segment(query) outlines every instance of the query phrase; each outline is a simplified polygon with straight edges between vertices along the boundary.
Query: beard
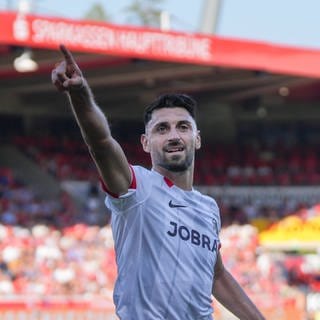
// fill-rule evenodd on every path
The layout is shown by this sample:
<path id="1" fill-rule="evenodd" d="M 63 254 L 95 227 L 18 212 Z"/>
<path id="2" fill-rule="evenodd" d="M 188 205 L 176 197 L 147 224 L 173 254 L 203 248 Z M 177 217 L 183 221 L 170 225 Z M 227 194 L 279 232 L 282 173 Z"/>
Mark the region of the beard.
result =
<path id="1" fill-rule="evenodd" d="M 174 156 L 170 159 L 164 159 L 158 163 L 158 165 L 169 171 L 174 172 L 183 172 L 185 171 L 192 165 L 193 161 L 193 155 L 190 151 L 186 156 L 185 159 L 181 159 L 181 157 L 179 156 Z"/>

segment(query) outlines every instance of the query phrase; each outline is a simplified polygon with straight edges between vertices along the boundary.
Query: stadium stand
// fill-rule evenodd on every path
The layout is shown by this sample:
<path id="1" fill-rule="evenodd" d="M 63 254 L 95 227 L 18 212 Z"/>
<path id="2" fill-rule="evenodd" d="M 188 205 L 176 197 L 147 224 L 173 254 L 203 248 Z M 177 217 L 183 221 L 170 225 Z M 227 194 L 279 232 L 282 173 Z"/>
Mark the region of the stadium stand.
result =
<path id="1" fill-rule="evenodd" d="M 66 181 L 89 181 L 85 202 L 80 207 L 65 189 L 54 200 L 42 198 L 28 186 L 16 179 L 14 170 L 3 166 L 0 170 L 1 197 L 0 204 L 0 296 L 18 303 L 19 297 L 28 296 L 42 305 L 61 297 L 66 301 L 79 301 L 79 297 L 93 300 L 100 299 L 102 305 L 108 305 L 112 315 L 112 290 L 116 274 L 113 246 L 108 213 L 102 210 L 97 172 L 80 137 L 49 135 L 40 136 L 19 135 L 10 137 L 10 142 L 38 166 L 62 184 Z M 305 316 L 307 296 L 319 292 L 318 272 L 320 264 L 312 255 L 308 256 L 282 251 L 271 252 L 263 248 L 259 238 L 260 230 L 267 230 L 281 219 L 289 217 L 298 209 L 307 210 L 310 204 L 293 201 L 270 202 L 248 201 L 240 202 L 217 197 L 224 227 L 221 235 L 223 256 L 228 267 L 251 296 L 262 308 L 268 319 L 301 320 Z M 319 160 L 317 148 L 312 145 L 295 145 L 285 148 L 278 143 L 273 149 L 257 144 L 225 144 L 219 143 L 206 148 L 198 154 L 196 183 L 205 187 L 282 186 L 317 186 L 317 177 Z M 131 162 L 149 166 L 148 155 L 142 153 L 139 145 L 130 141 L 122 142 Z M 217 320 L 226 318 L 225 310 L 215 301 Z M 313 270 L 305 271 L 312 260 Z"/>
<path id="2" fill-rule="evenodd" d="M 1 258 L 0 263 L 0 296 L 10 296 L 14 299 L 25 294 L 41 300 L 58 296 L 75 297 L 81 295 L 91 298 L 97 296 L 110 301 L 112 289 L 116 273 L 112 237 L 107 217 L 101 223 L 88 223 L 89 208 L 78 208 L 66 192 L 62 192 L 59 198 L 53 201 L 41 199 L 26 186 L 16 180 L 11 169 L 3 167 L 0 171 L 1 192 L 0 213 L 1 220 L 0 231 Z M 253 298 L 262 306 L 269 319 L 302 319 L 296 316 L 304 312 L 300 307 L 304 298 L 303 292 L 313 291 L 318 293 L 319 285 L 315 273 L 302 273 L 303 267 L 311 260 L 279 254 L 270 254 L 261 250 L 258 234 L 259 229 L 247 223 L 253 222 L 255 218 L 264 218 L 270 225 L 289 213 L 288 208 L 282 207 L 280 211 L 271 206 L 260 208 L 254 205 L 244 206 L 221 202 L 220 207 L 224 227 L 221 235 L 223 255 L 227 266 Z M 53 137 L 47 138 L 14 137 L 15 144 L 36 161 L 42 169 L 46 170 L 60 180 L 69 179 L 89 179 L 96 175 L 95 170 L 91 165 L 82 142 L 67 140 L 62 141 Z M 240 158 L 241 153 L 232 152 L 224 146 L 209 151 L 210 156 L 200 160 L 204 167 L 210 168 L 211 159 L 215 164 L 212 170 L 223 168 L 221 172 L 229 172 L 222 164 L 232 164 L 232 159 L 237 158 L 240 164 L 249 162 Z M 61 174 L 62 168 L 69 163 L 80 167 L 74 171 L 82 174 Z M 250 150 L 244 154 L 252 166 L 257 166 L 253 152 Z M 136 146 L 126 145 L 132 158 L 140 154 L 134 152 Z M 94 197 L 97 193 L 97 185 L 93 184 L 88 194 Z M 224 313 L 217 304 L 217 318 Z M 319 268 L 319 261 L 314 261 L 315 269 Z M 53 158 L 56 165 L 47 165 Z M 260 280 L 253 283 L 252 278 Z"/>
<path id="3" fill-rule="evenodd" d="M 54 310 L 54 303 L 61 297 L 63 312 L 71 312 L 78 301 L 88 297 L 91 304 L 80 304 L 82 313 L 91 311 L 93 304 L 112 305 L 111 297 L 115 274 L 114 254 L 108 215 L 102 208 L 97 183 L 97 173 L 80 137 L 74 135 L 74 128 L 66 119 L 69 115 L 61 96 L 54 94 L 48 76 L 58 52 L 33 48 L 40 65 L 39 72 L 23 75 L 12 70 L 11 63 L 19 47 L 0 45 L 2 67 L 1 90 L 3 101 L 0 119 L 1 135 L 0 140 L 15 146 L 42 170 L 54 178 L 57 186 L 69 181 L 89 182 L 85 189 L 83 203 L 79 204 L 64 188 L 52 199 L 44 198 L 34 190 L 34 186 L 16 179 L 14 169 L 0 166 L 0 317 L 26 319 L 41 318 L 43 310 Z M 109 117 L 122 122 L 124 116 L 131 120 L 122 125 L 121 140 L 131 162 L 150 167 L 148 156 L 142 152 L 127 123 L 138 118 L 144 104 L 152 96 L 166 90 L 191 92 L 199 100 L 207 125 L 204 129 L 205 147 L 198 155 L 195 182 L 197 186 L 211 189 L 216 186 L 221 188 L 268 187 L 283 188 L 297 186 L 302 194 L 307 187 L 315 188 L 320 186 L 319 155 L 319 108 L 310 104 L 309 92 L 315 100 L 319 95 L 319 80 L 285 76 L 258 70 L 243 70 L 214 66 L 208 67 L 150 61 L 95 55 L 89 56 L 79 53 L 78 58 L 92 85 L 99 105 L 108 106 Z M 245 199 L 251 191 L 244 190 L 245 197 L 215 196 L 220 206 L 223 225 L 222 238 L 225 262 L 252 297 L 262 306 L 267 319 L 288 320 L 307 319 L 306 310 L 317 310 L 316 294 L 320 294 L 318 278 L 320 267 L 314 253 L 307 256 L 298 248 L 270 252 L 263 248 L 259 235 L 262 230 L 270 231 L 280 219 L 290 217 L 296 210 L 310 208 L 310 202 L 297 200 L 294 196 L 273 200 L 265 194 Z M 2 306 L 7 303 L 18 310 L 16 314 L 4 314 Z M 105 309 L 100 317 L 88 313 L 89 318 L 109 320 Z M 216 320 L 227 318 L 217 305 Z M 265 110 L 265 120 L 257 113 L 261 105 Z M 80 315 L 68 313 L 68 319 L 83 319 Z M 297 98 L 300 93 L 300 105 L 293 106 L 290 102 Z M 279 94 L 280 88 L 286 89 L 287 97 Z M 227 141 L 210 139 L 220 135 Z M 311 294 L 314 303 L 307 304 Z M 59 314 L 55 314 L 58 319 L 65 319 Z M 252 273 L 258 281 L 252 282 Z M 31 313 L 37 306 L 37 315 Z M 301 225 L 295 225 L 294 229 L 301 229 Z M 24 315 L 26 309 L 30 317 Z M 134 105 L 136 112 L 131 112 Z"/>
<path id="4" fill-rule="evenodd" d="M 320 185 L 320 169 L 319 147 L 300 145 L 295 145 L 289 148 L 277 145 L 277 149 L 267 149 L 260 145 L 220 145 L 207 146 L 198 153 L 195 174 L 195 184 L 200 185 L 250 185 L 263 186 L 278 185 L 282 186 L 295 185 Z M 44 169 L 60 180 L 90 180 L 91 176 L 97 174 L 83 141 L 67 138 L 61 139 L 55 136 L 39 137 L 18 136 L 13 138 L 13 143 L 32 158 Z M 128 155 L 130 162 L 146 166 L 150 166 L 148 155 L 141 151 L 141 146 L 137 143 L 124 142 L 122 144 Z"/>

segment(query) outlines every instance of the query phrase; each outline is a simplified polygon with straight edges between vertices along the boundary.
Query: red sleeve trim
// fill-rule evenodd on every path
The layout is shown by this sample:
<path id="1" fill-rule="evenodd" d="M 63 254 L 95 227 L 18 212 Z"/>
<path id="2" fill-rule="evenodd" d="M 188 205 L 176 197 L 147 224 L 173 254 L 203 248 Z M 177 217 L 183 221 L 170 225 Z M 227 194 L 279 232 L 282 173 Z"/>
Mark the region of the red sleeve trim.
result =
<path id="1" fill-rule="evenodd" d="M 131 186 L 130 184 L 129 189 L 136 189 L 137 185 L 136 180 L 136 176 L 132 166 L 130 164 L 130 168 L 132 173 L 132 177 Z"/>
<path id="2" fill-rule="evenodd" d="M 111 196 L 115 198 L 119 198 L 119 195 L 116 194 L 109 191 L 108 188 L 104 182 L 102 178 L 103 177 L 99 177 L 99 179 L 101 186 L 102 190 L 107 193 Z M 132 173 L 132 179 L 131 183 L 129 187 L 129 189 L 136 189 L 136 185 L 137 186 L 135 173 L 132 166 L 130 164 L 130 168 Z"/>

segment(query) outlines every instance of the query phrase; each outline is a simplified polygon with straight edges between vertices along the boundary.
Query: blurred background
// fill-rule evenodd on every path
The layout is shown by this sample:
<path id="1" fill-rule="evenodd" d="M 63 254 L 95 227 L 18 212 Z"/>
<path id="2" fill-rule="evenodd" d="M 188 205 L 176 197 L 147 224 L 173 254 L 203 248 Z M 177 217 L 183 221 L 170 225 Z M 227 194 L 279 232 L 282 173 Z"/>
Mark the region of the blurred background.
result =
<path id="1" fill-rule="evenodd" d="M 120 141 L 131 163 L 151 167 L 148 155 L 143 153 L 139 140 L 143 129 L 142 114 L 146 104 L 163 92 L 182 92 L 192 95 L 199 103 L 198 123 L 202 135 L 203 147 L 197 154 L 195 188 L 214 197 L 220 206 L 223 228 L 221 233 L 222 253 L 225 264 L 269 320 L 320 320 L 320 40 L 318 15 L 320 3 L 315 0 L 301 2 L 266 0 L 255 2 L 248 0 L 122 0 L 98 1 L 0 0 L 0 258 L 0 319 L 114 319 L 112 292 L 116 274 L 109 213 L 103 204 L 104 198 L 97 173 L 83 142 L 64 95 L 57 92 L 51 83 L 51 70 L 62 57 L 58 49 L 59 43 L 65 43 L 73 53 L 93 90 L 97 102 L 108 116 L 114 136 Z M 236 319 L 214 301 L 216 320 Z"/>

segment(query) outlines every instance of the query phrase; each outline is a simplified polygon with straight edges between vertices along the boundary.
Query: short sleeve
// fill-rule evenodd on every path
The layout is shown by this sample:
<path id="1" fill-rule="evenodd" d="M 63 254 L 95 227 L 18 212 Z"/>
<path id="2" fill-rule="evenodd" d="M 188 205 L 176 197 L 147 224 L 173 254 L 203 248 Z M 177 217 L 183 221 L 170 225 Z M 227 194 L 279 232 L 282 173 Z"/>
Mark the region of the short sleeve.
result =
<path id="1" fill-rule="evenodd" d="M 107 208 L 116 214 L 121 214 L 126 212 L 132 209 L 137 205 L 145 200 L 148 195 L 150 191 L 150 184 L 152 180 L 148 176 L 150 171 L 142 167 L 138 166 L 131 166 L 132 171 L 133 175 L 133 182 L 130 187 L 127 193 L 120 196 L 114 195 L 109 192 L 106 192 L 105 204 Z"/>

